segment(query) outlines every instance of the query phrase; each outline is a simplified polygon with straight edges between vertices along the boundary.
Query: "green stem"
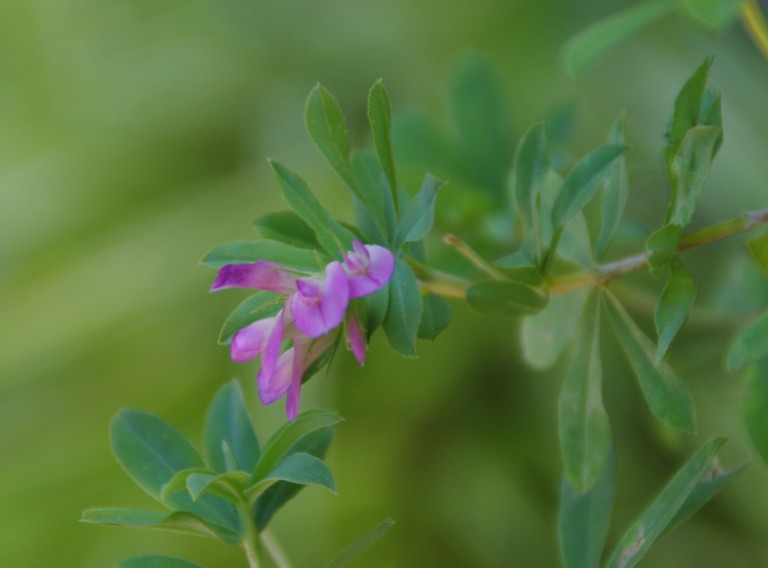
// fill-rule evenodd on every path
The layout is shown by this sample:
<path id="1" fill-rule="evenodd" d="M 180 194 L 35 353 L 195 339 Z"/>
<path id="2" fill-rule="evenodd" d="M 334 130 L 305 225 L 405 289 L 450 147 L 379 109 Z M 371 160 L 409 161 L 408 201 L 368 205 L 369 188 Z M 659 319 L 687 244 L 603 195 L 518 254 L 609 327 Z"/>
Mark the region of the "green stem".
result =
<path id="1" fill-rule="evenodd" d="M 263 552 L 263 548 L 260 536 L 256 528 L 254 521 L 246 503 L 241 510 L 240 514 L 244 529 L 244 534 L 241 543 L 244 549 L 248 563 L 249 568 L 261 568 L 264 559 Z"/>
<path id="2" fill-rule="evenodd" d="M 768 25 L 756 0 L 747 0 L 742 7 L 742 20 L 756 46 L 765 58 L 768 59 Z"/>
<path id="3" fill-rule="evenodd" d="M 644 252 L 589 269 L 570 273 L 554 279 L 548 284 L 547 289 L 550 295 L 561 295 L 577 289 L 604 283 L 629 273 L 641 270 L 647 267 L 648 252 Z M 741 216 L 696 231 L 682 238 L 677 246 L 680 253 L 703 246 L 768 223 L 768 208 L 759 211 L 745 212 Z"/>
<path id="4" fill-rule="evenodd" d="M 508 280 L 505 274 L 500 270 L 484 259 L 473 249 L 466 243 L 457 238 L 455 235 L 450 234 L 443 236 L 443 241 L 454 249 L 468 260 L 480 270 L 497 280 Z"/>

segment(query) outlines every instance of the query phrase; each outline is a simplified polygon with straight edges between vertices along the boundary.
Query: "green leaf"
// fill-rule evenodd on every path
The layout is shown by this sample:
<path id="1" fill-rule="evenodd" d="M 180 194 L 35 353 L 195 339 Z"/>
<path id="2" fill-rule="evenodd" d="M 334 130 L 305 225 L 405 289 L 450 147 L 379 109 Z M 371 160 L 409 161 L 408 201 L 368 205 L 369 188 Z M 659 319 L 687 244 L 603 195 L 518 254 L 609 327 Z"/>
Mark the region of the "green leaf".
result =
<path id="1" fill-rule="evenodd" d="M 766 312 L 739 332 L 729 350 L 727 358 L 727 367 L 732 373 L 740 370 L 746 366 L 768 356 L 768 312 Z"/>
<path id="2" fill-rule="evenodd" d="M 511 127 L 511 115 L 508 102 L 508 94 L 503 75 L 490 59 L 480 54 L 470 54 L 462 59 L 458 64 L 450 86 L 450 102 L 452 115 L 458 134 L 458 151 L 466 178 L 475 184 L 486 189 L 500 201 L 506 200 L 506 185 L 509 168 L 514 151 L 514 140 Z"/>
<path id="3" fill-rule="evenodd" d="M 290 483 L 302 485 L 320 485 L 335 493 L 336 489 L 332 474 L 323 461 L 307 453 L 294 453 L 284 458 L 277 466 L 255 485 L 251 489 L 257 489 L 259 485 L 269 481 L 284 481 Z M 252 493 L 249 489 L 246 494 Z"/>
<path id="4" fill-rule="evenodd" d="M 672 261 L 670 276 L 658 302 L 655 312 L 655 323 L 659 338 L 656 357 L 658 362 L 662 360 L 667 352 L 673 339 L 687 318 L 695 300 L 696 294 L 696 288 L 694 280 L 679 260 Z"/>
<path id="5" fill-rule="evenodd" d="M 602 368 L 600 356 L 600 305 L 597 294 L 593 293 L 585 308 L 560 392 L 558 404 L 559 411 L 558 418 L 561 450 L 566 476 L 579 492 L 585 492 L 597 483 L 607 462 L 611 443 L 611 428 L 602 400 Z"/>
<path id="6" fill-rule="evenodd" d="M 227 318 L 220 332 L 218 340 L 218 344 L 230 344 L 232 339 L 237 332 L 251 324 L 259 320 L 275 315 L 283 305 L 284 297 L 279 294 L 272 292 L 260 292 L 249 297 L 240 304 Z"/>
<path id="7" fill-rule="evenodd" d="M 768 232 L 763 232 L 763 233 L 752 238 L 747 241 L 747 246 L 749 251 L 753 258 L 760 268 L 765 276 L 768 277 Z"/>
<path id="8" fill-rule="evenodd" d="M 686 0 L 686 7 L 689 13 L 695 20 L 700 22 L 707 27 L 716 31 L 722 31 L 736 20 L 741 6 L 744 0 Z"/>
<path id="9" fill-rule="evenodd" d="M 212 495 L 193 503 L 187 494 L 178 493 L 165 500 L 161 499 L 162 488 L 179 471 L 194 468 L 202 468 L 204 464 L 198 453 L 185 437 L 166 422 L 158 417 L 138 410 L 122 409 L 112 421 L 110 433 L 112 450 L 119 464 L 136 483 L 149 494 L 176 510 L 192 513 L 212 525 L 224 527 L 231 533 L 239 533 L 240 527 L 238 515 L 230 504 Z M 229 536 L 217 531 L 222 540 Z"/>
<path id="10" fill-rule="evenodd" d="M 219 389 L 209 406 L 206 417 L 204 435 L 204 444 L 207 464 L 214 470 L 220 473 L 228 471 L 227 462 L 224 450 L 225 445 L 229 448 L 236 461 L 237 469 L 250 472 L 254 470 L 261 454 L 260 447 L 253 424 L 247 411 L 242 391 L 239 383 L 234 380 Z"/>
<path id="11" fill-rule="evenodd" d="M 691 433 L 695 431 L 695 409 L 691 395 L 686 385 L 667 364 L 656 360 L 654 345 L 640 329 L 623 307 L 612 295 L 608 293 L 608 307 L 619 340 L 638 379 L 639 384 L 652 413 L 665 424 L 680 431 Z"/>
<path id="12" fill-rule="evenodd" d="M 318 83 L 311 91 L 306 102 L 305 111 L 306 127 L 312 140 L 329 163 L 348 186 L 354 189 L 355 185 L 349 166 L 349 160 L 350 144 L 347 126 L 337 102 L 331 93 Z"/>
<path id="13" fill-rule="evenodd" d="M 678 472 L 652 503 L 622 537 L 607 563 L 605 568 L 630 568 L 637 563 L 672 521 L 696 488 L 702 476 L 709 466 L 712 459 L 725 440 L 721 437 L 710 441 L 703 445 Z"/>
<path id="14" fill-rule="evenodd" d="M 265 214 L 258 218 L 254 223 L 263 238 L 276 240 L 297 247 L 310 249 L 314 250 L 320 247 L 319 243 L 311 227 L 300 217 L 294 211 L 283 211 L 281 212 L 273 212 Z"/>
<path id="15" fill-rule="evenodd" d="M 396 522 L 391 519 L 387 519 L 357 539 L 345 548 L 326 568 L 343 568 L 378 541 Z"/>
<path id="16" fill-rule="evenodd" d="M 181 512 L 168 513 L 164 512 L 154 512 L 123 508 L 100 508 L 86 510 L 82 512 L 81 522 L 96 524 L 136 528 L 144 528 L 178 533 L 199 535 L 217 538 L 220 533 L 229 535 L 227 542 L 238 542 L 239 535 L 223 527 L 216 527 L 216 533 L 209 525 L 193 514 Z"/>
<path id="17" fill-rule="evenodd" d="M 388 310 L 389 302 L 389 286 L 388 284 L 355 304 L 355 306 L 360 308 L 358 312 L 359 320 L 365 331 L 368 341 L 374 332 L 383 324 Z"/>
<path id="18" fill-rule="evenodd" d="M 377 157 L 370 151 L 363 149 L 357 149 L 351 154 L 350 164 L 353 176 L 357 184 L 359 201 L 364 204 L 370 214 L 368 220 L 373 223 L 378 231 L 388 239 L 394 234 L 397 221 L 395 211 L 393 195 Z"/>
<path id="19" fill-rule="evenodd" d="M 301 491 L 306 486 L 285 482 L 277 482 L 264 491 L 258 498 L 253 508 L 253 513 L 258 531 L 262 531 L 267 525 L 272 516 L 287 502 Z M 333 427 L 325 427 L 304 436 L 288 450 L 287 455 L 300 452 L 305 452 L 320 459 L 324 458 L 333 440 Z"/>
<path id="20" fill-rule="evenodd" d="M 593 151 L 576 164 L 565 179 L 555 202 L 552 214 L 552 224 L 555 229 L 559 229 L 589 202 L 594 196 L 602 184 L 611 173 L 617 164 L 617 160 L 626 152 L 628 146 L 624 144 L 606 144 Z"/>
<path id="21" fill-rule="evenodd" d="M 403 356 L 410 357 L 416 357 L 416 349 L 415 345 L 423 311 L 422 299 L 417 280 L 412 270 L 404 260 L 398 259 L 392 276 L 389 283 L 389 306 L 383 323 L 383 327 L 390 346 Z"/>
<path id="22" fill-rule="evenodd" d="M 435 340 L 438 335 L 449 325 L 452 315 L 449 304 L 441 297 L 434 294 L 425 294 L 423 297 L 423 313 L 417 334 L 419 338 L 430 340 Z"/>
<path id="23" fill-rule="evenodd" d="M 368 99 L 368 117 L 374 143 L 380 163 L 392 192 L 396 204 L 398 188 L 391 139 L 391 107 L 388 93 L 381 78 L 370 88 Z"/>
<path id="24" fill-rule="evenodd" d="M 608 460 L 597 483 L 586 492 L 580 492 L 572 486 L 567 477 L 563 477 L 560 488 L 560 501 L 558 527 L 561 557 L 564 568 L 598 568 L 609 528 L 612 507 L 615 495 L 615 484 L 616 472 L 615 453 L 610 449 L 608 456 Z"/>
<path id="25" fill-rule="evenodd" d="M 304 437 L 319 429 L 338 423 L 343 420 L 336 413 L 328 410 L 312 410 L 301 413 L 295 421 L 284 424 L 270 439 L 265 446 L 257 465 L 253 472 L 252 479 L 254 483 L 259 481 L 269 474 L 296 443 Z"/>
<path id="26" fill-rule="evenodd" d="M 194 563 L 175 557 L 160 555 L 143 555 L 126 558 L 117 563 L 117 568 L 203 568 L 202 565 Z"/>
<path id="27" fill-rule="evenodd" d="M 762 360 L 750 368 L 747 377 L 746 391 L 743 398 L 743 415 L 747 431 L 754 447 L 764 463 L 768 463 L 768 362 Z"/>
<path id="28" fill-rule="evenodd" d="M 668 218 L 669 223 L 686 226 L 690 223 L 701 193 L 701 189 L 709 175 L 711 164 L 717 151 L 718 143 L 722 136 L 722 128 L 714 126 L 697 126 L 690 129 L 686 134 L 676 153 L 669 164 L 669 168 L 673 189 L 673 197 Z"/>
<path id="29" fill-rule="evenodd" d="M 314 230 L 318 240 L 327 253 L 334 258 L 340 257 L 341 251 L 350 250 L 355 236 L 336 221 L 311 192 L 307 184 L 299 175 L 275 161 L 270 161 L 270 165 L 285 199 L 300 217 Z"/>
<path id="30" fill-rule="evenodd" d="M 646 249 L 648 253 L 647 263 L 652 276 L 659 277 L 679 254 L 678 244 L 680 239 L 681 227 L 678 225 L 665 225 L 650 235 L 646 242 Z"/>
<path id="31" fill-rule="evenodd" d="M 746 463 L 729 470 L 723 470 L 716 455 L 711 461 L 710 465 L 700 478 L 694 488 L 662 534 L 666 534 L 692 517 L 718 493 L 728 485 L 732 480 L 743 472 L 747 465 Z"/>
<path id="32" fill-rule="evenodd" d="M 536 255 L 540 255 L 542 250 L 542 229 L 539 222 L 539 197 L 542 186 L 549 170 L 551 160 L 548 148 L 545 127 L 542 122 L 531 127 L 523 136 L 518 145 L 515 156 L 512 180 L 513 192 L 525 228 L 530 231 L 534 236 Z"/>
<path id="33" fill-rule="evenodd" d="M 425 237 L 429 232 L 434 224 L 435 204 L 438 192 L 445 183 L 427 173 L 419 190 L 408 203 L 403 212 L 401 222 L 397 229 L 394 246 L 398 249 L 403 243 L 418 241 Z"/>
<path id="34" fill-rule="evenodd" d="M 695 71 L 682 87 L 675 100 L 673 115 L 667 133 L 668 147 L 668 153 L 673 154 L 681 144 L 689 129 L 701 124 L 702 108 L 705 107 L 708 75 L 713 61 L 713 57 L 708 57 Z M 716 127 L 720 124 L 711 124 Z"/>
<path id="35" fill-rule="evenodd" d="M 317 271 L 324 265 L 323 259 L 318 257 L 316 252 L 292 246 L 281 242 L 264 239 L 255 242 L 247 241 L 236 241 L 219 246 L 213 249 L 203 258 L 202 263 L 217 268 L 230 264 L 240 264 L 251 263 L 261 260 L 265 260 L 300 270 Z"/>
<path id="36" fill-rule="evenodd" d="M 160 496 L 163 502 L 168 502 L 173 496 L 182 491 L 186 492 L 187 488 L 187 478 L 191 475 L 197 473 L 215 475 L 215 472 L 207 468 L 201 467 L 185 468 L 177 472 L 162 486 Z"/>
<path id="37" fill-rule="evenodd" d="M 629 191 L 629 181 L 625 155 L 619 158 L 616 166 L 606 179 L 603 187 L 601 205 L 601 223 L 595 249 L 595 256 L 598 258 L 602 257 L 618 227 L 624 211 Z M 609 143 L 625 144 L 626 116 L 623 112 L 616 120 L 611 127 L 608 139 Z"/>
<path id="38" fill-rule="evenodd" d="M 577 290 L 572 293 L 551 297 L 546 307 L 539 312 L 524 318 L 521 330 L 521 337 L 523 357 L 530 366 L 538 370 L 544 370 L 553 366 L 574 337 L 588 294 L 588 290 Z"/>
<path id="39" fill-rule="evenodd" d="M 533 313 L 541 310 L 547 305 L 548 297 L 540 291 L 516 282 L 498 281 L 491 281 L 481 282 L 470 287 L 466 293 L 466 299 L 470 306 L 482 313 L 491 313 L 495 312 L 510 315 L 525 313 Z"/>
<path id="40" fill-rule="evenodd" d="M 678 2 L 674 0 L 659 0 L 642 2 L 599 21 L 584 29 L 568 41 L 563 51 L 565 67 L 574 76 L 581 74 L 592 62 L 641 30 L 649 26 L 677 9 Z"/>
<path id="41" fill-rule="evenodd" d="M 218 496 L 231 502 L 236 505 L 241 503 L 251 475 L 243 471 L 232 471 L 218 475 L 213 475 L 205 473 L 194 473 L 188 476 L 186 480 L 186 489 L 193 500 L 197 501 L 204 494 L 209 493 Z"/>

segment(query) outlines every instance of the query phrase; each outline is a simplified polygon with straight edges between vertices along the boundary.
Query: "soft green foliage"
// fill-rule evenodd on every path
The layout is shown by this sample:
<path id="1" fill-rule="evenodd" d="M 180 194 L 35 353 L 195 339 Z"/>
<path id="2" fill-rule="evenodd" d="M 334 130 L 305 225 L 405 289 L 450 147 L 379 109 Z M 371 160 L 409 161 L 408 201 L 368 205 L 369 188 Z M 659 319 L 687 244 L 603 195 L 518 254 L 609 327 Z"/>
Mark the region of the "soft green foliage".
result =
<path id="1" fill-rule="evenodd" d="M 350 170 L 349 159 L 350 145 L 348 129 L 342 113 L 335 98 L 326 88 L 318 84 L 311 91 L 306 102 L 305 115 L 307 129 L 312 140 L 341 178 L 350 188 L 356 188 L 356 184 Z"/>
<path id="2" fill-rule="evenodd" d="M 564 568 L 598 568 L 610 525 L 611 514 L 615 495 L 615 484 L 616 472 L 615 453 L 612 449 L 608 455 L 608 460 L 599 479 L 589 490 L 582 492 L 572 486 L 567 478 L 563 478 L 560 485 L 560 503 L 558 523 L 558 532 L 561 558 Z"/>
<path id="3" fill-rule="evenodd" d="M 737 17 L 739 8 L 744 4 L 745 0 L 685 0 L 686 7 L 691 16 L 715 31 L 722 31 L 731 24 Z"/>
<path id="4" fill-rule="evenodd" d="M 611 443 L 611 428 L 602 400 L 602 366 L 600 356 L 600 308 L 601 300 L 594 292 L 585 306 L 561 389 L 558 402 L 558 417 L 561 451 L 566 476 L 569 483 L 582 493 L 592 488 L 601 476 L 607 461 Z"/>
<path id="5" fill-rule="evenodd" d="M 214 531 L 210 524 L 204 522 L 198 517 L 190 513 L 179 512 L 167 513 L 121 508 L 101 508 L 83 511 L 81 519 L 82 522 L 115 526 L 142 528 L 221 538 L 226 542 L 238 542 L 240 535 L 218 526 Z"/>
<path id="6" fill-rule="evenodd" d="M 403 356 L 416 357 L 416 340 L 422 317 L 423 309 L 422 300 L 417 280 L 412 270 L 404 260 L 398 259 L 388 287 L 389 291 L 389 306 L 383 322 L 383 327 L 390 345 Z"/>
<path id="7" fill-rule="evenodd" d="M 263 238 L 275 240 L 297 247 L 312 249 L 318 249 L 320 246 L 315 234 L 311 227 L 300 217 L 294 211 L 284 211 L 280 212 L 273 212 L 265 214 L 259 217 L 254 223 L 259 232 Z"/>
<path id="8" fill-rule="evenodd" d="M 223 473 L 234 470 L 253 471 L 261 455 L 260 446 L 252 423 L 248 414 L 240 385 L 237 381 L 232 381 L 219 390 L 209 406 L 205 422 L 204 442 L 206 461 L 216 472 Z M 231 452 L 236 464 L 228 464 L 226 448 Z"/>
<path id="9" fill-rule="evenodd" d="M 564 55 L 565 65 L 571 74 L 577 75 L 583 72 L 593 61 L 614 48 L 619 44 L 641 30 L 673 12 L 679 3 L 675 0 L 646 0 L 591 25 L 572 38 L 564 48 Z"/>
<path id="10" fill-rule="evenodd" d="M 750 368 L 747 375 L 747 390 L 744 399 L 744 416 L 745 424 L 753 445 L 762 461 L 768 464 L 768 362 L 764 359 Z"/>
<path id="11" fill-rule="evenodd" d="M 219 268 L 228 264 L 241 264 L 254 262 L 258 260 L 266 260 L 290 267 L 312 271 L 316 271 L 322 264 L 316 253 L 306 249 L 293 246 L 282 242 L 264 239 L 255 242 L 247 241 L 237 241 L 218 246 L 205 255 L 202 262 L 214 268 Z"/>
<path id="12" fill-rule="evenodd" d="M 607 305 L 618 338 L 637 377 L 640 387 L 652 413 L 660 420 L 671 427 L 684 432 L 694 432 L 696 427 L 695 410 L 690 392 L 685 384 L 667 363 L 657 361 L 653 343 L 640 329 L 616 298 L 609 293 Z"/>
<path id="13" fill-rule="evenodd" d="M 540 197 L 542 186 L 550 168 L 550 157 L 547 145 L 545 125 L 541 122 L 531 127 L 522 137 L 518 145 L 515 157 L 512 181 L 512 189 L 524 228 L 532 233 L 534 238 L 536 258 L 540 255 L 543 244 L 542 230 L 539 217 Z"/>
<path id="14" fill-rule="evenodd" d="M 446 300 L 439 296 L 434 294 L 426 294 L 422 297 L 423 303 L 423 313 L 417 334 L 420 339 L 435 340 L 440 333 L 445 330 L 450 323 L 452 316 L 451 308 Z"/>
<path id="15" fill-rule="evenodd" d="M 616 166 L 607 177 L 603 186 L 601 204 L 601 219 L 600 230 L 595 245 L 595 256 L 598 258 L 602 257 L 611 241 L 618 227 L 624 212 L 629 192 L 629 183 L 628 172 L 625 155 L 621 155 L 618 159 Z M 607 142 L 614 144 L 624 144 L 626 140 L 626 117 L 623 112 L 611 126 Z"/>
<path id="16" fill-rule="evenodd" d="M 727 358 L 727 368 L 732 371 L 737 371 L 748 365 L 768 356 L 768 341 L 765 340 L 768 336 L 768 313 L 764 313 L 757 319 L 741 330 L 731 346 Z"/>
<path id="17" fill-rule="evenodd" d="M 271 161 L 270 165 L 284 197 L 295 211 L 314 231 L 318 241 L 328 254 L 333 257 L 339 256 L 341 251 L 350 249 L 354 238 L 350 231 L 339 224 L 311 192 L 308 185 L 299 175 L 275 161 Z"/>
<path id="18" fill-rule="evenodd" d="M 368 118 L 372 133 L 374 145 L 382 168 L 393 196 L 396 210 L 397 208 L 399 187 L 395 170 L 391 138 L 391 106 L 388 93 L 381 79 L 370 88 L 368 99 Z"/>
<path id="19" fill-rule="evenodd" d="M 768 231 L 761 234 L 750 239 L 747 243 L 748 248 L 753 258 L 764 274 L 768 277 Z"/>
<path id="20" fill-rule="evenodd" d="M 394 246 L 399 247 L 403 244 L 422 240 L 431 230 L 434 224 L 435 204 L 438 192 L 445 183 L 427 174 L 419 190 L 409 202 L 402 213 L 402 218 L 396 232 Z"/>
<path id="21" fill-rule="evenodd" d="M 338 555 L 326 568 L 342 568 L 348 564 L 378 541 L 396 522 L 391 519 L 387 519 L 363 535 L 353 542 Z"/>
<path id="22" fill-rule="evenodd" d="M 685 505 L 696 489 L 701 478 L 706 472 L 717 452 L 726 440 L 717 437 L 703 445 L 678 472 L 652 503 L 622 537 L 606 564 L 606 568 L 629 568 L 637 564 L 656 540 L 674 520 L 676 515 Z"/>
<path id="23" fill-rule="evenodd" d="M 224 323 L 220 332 L 218 340 L 219 344 L 229 344 L 236 333 L 241 329 L 254 322 L 266 317 L 272 316 L 278 312 L 280 308 L 279 295 L 271 292 L 258 292 L 258 293 L 246 299 L 239 305 L 235 309 L 227 318 Z"/>
<path id="24" fill-rule="evenodd" d="M 664 358 L 675 336 L 685 321 L 693 305 L 696 295 L 696 288 L 694 280 L 679 260 L 671 263 L 671 271 L 667 282 L 657 304 L 655 312 L 655 323 L 659 338 L 656 358 L 660 361 Z"/>
<path id="25" fill-rule="evenodd" d="M 516 282 L 495 280 L 482 282 L 475 284 L 467 290 L 467 301 L 473 308 L 482 313 L 490 313 L 515 314 L 536 312 L 546 307 L 548 300 L 547 296 L 533 288 Z"/>

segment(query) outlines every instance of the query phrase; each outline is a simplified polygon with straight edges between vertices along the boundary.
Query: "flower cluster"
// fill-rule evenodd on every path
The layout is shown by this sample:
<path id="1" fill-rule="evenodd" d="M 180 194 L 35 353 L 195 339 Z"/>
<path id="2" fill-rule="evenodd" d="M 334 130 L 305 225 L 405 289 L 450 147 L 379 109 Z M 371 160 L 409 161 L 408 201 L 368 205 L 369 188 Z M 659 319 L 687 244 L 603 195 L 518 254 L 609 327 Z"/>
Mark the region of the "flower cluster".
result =
<path id="1" fill-rule="evenodd" d="M 251 288 L 275 292 L 286 296 L 283 306 L 275 316 L 259 320 L 239 330 L 231 341 L 231 356 L 234 361 L 245 362 L 261 356 L 261 365 L 257 378 L 260 400 L 265 404 L 270 404 L 286 394 L 286 410 L 289 419 L 294 420 L 298 413 L 300 390 L 304 375 L 313 363 L 335 343 L 341 323 L 346 319 L 347 342 L 359 363 L 363 366 L 365 357 L 365 340 L 363 331 L 352 310 L 348 310 L 350 300 L 370 295 L 386 285 L 394 272 L 395 258 L 391 251 L 379 245 L 364 245 L 356 240 L 353 244 L 353 250 L 345 253 L 342 261 L 329 262 L 322 273 L 310 275 L 264 260 L 246 264 L 227 265 L 221 268 L 210 291 L 228 288 Z M 290 341 L 292 345 L 283 352 L 283 344 Z"/>

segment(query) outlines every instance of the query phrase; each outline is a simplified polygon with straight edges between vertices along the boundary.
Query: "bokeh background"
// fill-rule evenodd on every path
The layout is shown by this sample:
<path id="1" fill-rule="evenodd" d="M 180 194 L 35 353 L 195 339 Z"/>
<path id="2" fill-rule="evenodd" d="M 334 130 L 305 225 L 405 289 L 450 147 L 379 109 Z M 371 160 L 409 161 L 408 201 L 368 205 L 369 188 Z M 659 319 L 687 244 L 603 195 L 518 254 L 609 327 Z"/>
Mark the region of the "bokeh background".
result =
<path id="1" fill-rule="evenodd" d="M 108 445 L 108 420 L 123 406 L 142 408 L 164 417 L 199 441 L 205 407 L 216 389 L 232 377 L 240 378 L 262 437 L 282 423 L 283 408 L 259 406 L 254 387 L 255 366 L 231 364 L 226 348 L 215 345 L 219 325 L 244 294 L 206 292 L 214 273 L 197 263 L 207 250 L 224 241 L 255 237 L 251 223 L 259 214 L 284 208 L 265 162 L 269 155 L 302 172 L 325 203 L 343 217 L 349 215 L 348 196 L 304 133 L 303 99 L 318 80 L 337 95 L 357 144 L 366 144 L 366 89 L 383 76 L 398 114 L 413 106 L 441 115 L 453 67 L 470 51 L 490 56 L 506 76 L 515 139 L 526 127 L 565 105 L 575 110 L 569 149 L 576 157 L 601 142 L 616 113 L 625 108 L 629 118 L 632 230 L 648 231 L 661 221 L 668 196 L 660 159 L 664 129 L 678 87 L 708 53 L 717 55 L 711 78 L 723 94 L 726 138 L 696 222 L 717 221 L 766 204 L 768 67 L 739 24 L 718 37 L 679 17 L 668 18 L 614 51 L 575 83 L 560 66 L 560 48 L 575 31 L 631 2 L 595 0 L 476 0 L 466 4 L 419 0 L 306 2 L 299 0 L 4 0 L 0 20 L 0 535 L 0 567 L 102 567 L 128 555 L 149 552 L 176 554 L 216 567 L 245 566 L 239 552 L 211 540 L 78 524 L 80 510 L 96 506 L 156 507 L 113 461 Z M 273 529 L 297 567 L 320 567 L 352 539 L 390 515 L 398 525 L 355 566 L 458 567 L 557 566 L 555 527 L 559 465 L 555 419 L 559 371 L 533 372 L 521 361 L 516 321 L 481 316 L 456 303 L 454 324 L 434 343 L 421 343 L 419 360 L 400 360 L 378 336 L 362 371 L 347 353 L 304 387 L 304 407 L 333 407 L 346 417 L 330 455 L 340 494 L 308 489 L 276 516 Z M 673 349 L 672 360 L 694 391 L 700 417 L 700 435 L 681 439 L 654 424 L 615 344 L 606 337 L 606 397 L 619 447 L 619 488 L 612 542 L 700 441 L 716 433 L 732 438 L 722 456 L 728 466 L 742 462 L 752 454 L 740 421 L 743 382 L 722 370 L 722 346 L 766 296 L 736 239 L 690 256 L 690 266 L 699 277 L 701 310 Z M 641 566 L 768 566 L 768 470 L 757 461 L 697 518 L 663 539 Z M 634 307 L 643 325 L 650 325 L 650 304 L 641 297 Z M 753 294 L 733 293 L 745 281 Z M 716 314 L 723 307 L 734 310 L 727 319 Z M 659 283 L 638 278 L 652 292 Z"/>

